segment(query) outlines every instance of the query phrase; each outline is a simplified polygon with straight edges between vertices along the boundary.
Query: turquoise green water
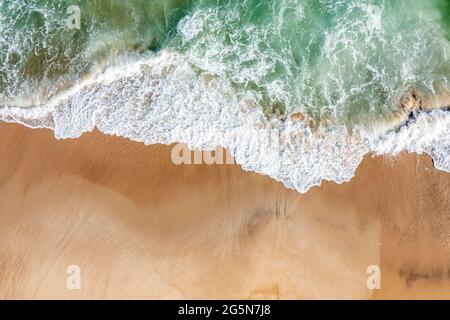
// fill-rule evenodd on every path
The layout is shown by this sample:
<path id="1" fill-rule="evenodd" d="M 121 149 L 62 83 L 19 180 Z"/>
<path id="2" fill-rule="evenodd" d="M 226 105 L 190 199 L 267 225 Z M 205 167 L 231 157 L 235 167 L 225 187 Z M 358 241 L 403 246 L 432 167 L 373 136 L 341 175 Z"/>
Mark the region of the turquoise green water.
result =
<path id="1" fill-rule="evenodd" d="M 50 94 L 55 93 L 64 81 L 74 81 L 98 62 L 117 54 L 155 52 L 170 48 L 184 54 L 188 60 L 200 70 L 228 80 L 238 87 L 256 92 L 261 106 L 268 112 L 286 113 L 297 110 L 305 111 L 318 117 L 332 114 L 349 123 L 364 121 L 378 121 L 394 110 L 394 102 L 411 86 L 431 93 L 438 83 L 447 86 L 450 74 L 450 0 L 352 0 L 190 0 L 88 0 L 4 0 L 1 4 L 0 29 L 0 98 L 18 97 L 31 94 L 37 88 L 43 85 L 47 86 Z M 74 4 L 79 6 L 81 15 L 81 28 L 73 31 L 67 28 L 67 8 Z"/>

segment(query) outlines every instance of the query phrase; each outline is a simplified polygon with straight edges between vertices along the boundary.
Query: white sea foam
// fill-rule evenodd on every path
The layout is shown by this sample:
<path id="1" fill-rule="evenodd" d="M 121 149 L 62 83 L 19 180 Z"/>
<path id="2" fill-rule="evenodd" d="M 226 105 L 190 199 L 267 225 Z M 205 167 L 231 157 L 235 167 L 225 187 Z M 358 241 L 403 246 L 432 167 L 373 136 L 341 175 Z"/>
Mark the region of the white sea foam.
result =
<path id="1" fill-rule="evenodd" d="M 218 146 L 226 147 L 244 169 L 266 174 L 292 188 L 304 193 L 325 179 L 342 183 L 351 179 L 365 154 L 372 152 L 376 154 L 396 154 L 403 150 L 431 154 L 437 168 L 450 172 L 450 113 L 438 110 L 421 114 L 398 130 L 376 135 L 366 133 L 362 128 L 355 128 L 351 134 L 344 126 L 336 124 L 312 129 L 303 121 L 267 119 L 257 105 L 258 97 L 250 91 L 237 88 L 224 79 L 199 72 L 182 55 L 167 50 L 137 62 L 109 68 L 103 73 L 71 89 L 64 94 L 54 98 L 45 105 L 26 108 L 0 107 L 0 120 L 18 122 L 31 127 L 44 127 L 53 129 L 57 138 L 75 138 L 96 128 L 106 134 L 117 135 L 148 144 L 162 143 L 167 144 L 178 142 L 185 143 L 192 149 L 211 150 Z"/>

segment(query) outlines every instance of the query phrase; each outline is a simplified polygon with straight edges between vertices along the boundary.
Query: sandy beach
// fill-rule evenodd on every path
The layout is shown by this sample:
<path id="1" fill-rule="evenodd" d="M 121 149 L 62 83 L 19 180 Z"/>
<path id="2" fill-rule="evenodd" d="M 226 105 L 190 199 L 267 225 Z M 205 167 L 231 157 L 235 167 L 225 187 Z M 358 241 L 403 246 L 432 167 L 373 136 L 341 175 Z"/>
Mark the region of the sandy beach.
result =
<path id="1" fill-rule="evenodd" d="M 289 190 L 268 177 L 244 171 L 237 165 L 174 165 L 170 158 L 172 146 L 150 146 L 94 132 L 73 140 L 56 140 L 50 130 L 28 128 L 15 124 L 0 123 L 0 298 L 121 299 L 202 299 L 206 298 L 237 299 L 333 299 L 450 298 L 450 174 L 435 170 L 428 156 L 403 154 L 396 158 L 366 156 L 353 180 L 342 185 L 326 182 L 304 194 Z M 81 290 L 69 290 L 66 285 L 67 267 L 75 264 L 81 269 Z M 381 289 L 369 289 L 367 267 L 379 266 L 381 273 Z"/>

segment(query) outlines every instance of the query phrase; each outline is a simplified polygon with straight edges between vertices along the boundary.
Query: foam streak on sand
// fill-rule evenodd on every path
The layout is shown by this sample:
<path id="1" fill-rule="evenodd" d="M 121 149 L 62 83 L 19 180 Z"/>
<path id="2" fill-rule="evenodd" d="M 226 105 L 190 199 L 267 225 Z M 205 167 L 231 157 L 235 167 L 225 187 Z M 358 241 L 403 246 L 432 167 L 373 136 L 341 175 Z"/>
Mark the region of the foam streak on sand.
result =
<path id="1" fill-rule="evenodd" d="M 419 113 L 406 124 L 396 130 L 373 132 L 356 125 L 351 132 L 340 123 L 322 124 L 313 128 L 307 120 L 267 118 L 261 108 L 255 107 L 258 98 L 250 92 L 236 87 L 226 80 L 197 70 L 181 55 L 168 49 L 141 60 L 109 68 L 103 73 L 50 100 L 47 104 L 30 108 L 4 107 L 0 109 L 0 118 L 5 121 L 21 123 L 30 127 L 43 127 L 53 129 L 57 138 L 76 138 L 97 128 L 103 133 L 120 136 L 147 144 L 183 142 L 193 149 L 210 150 L 218 146 L 226 147 L 244 169 L 268 175 L 289 187 L 304 192 L 328 179 L 340 183 L 350 180 L 365 154 L 370 153 L 395 155 L 404 150 L 421 153 L 426 152 L 433 158 L 436 168 L 450 172 L 450 113 L 440 110 L 435 110 Z"/>

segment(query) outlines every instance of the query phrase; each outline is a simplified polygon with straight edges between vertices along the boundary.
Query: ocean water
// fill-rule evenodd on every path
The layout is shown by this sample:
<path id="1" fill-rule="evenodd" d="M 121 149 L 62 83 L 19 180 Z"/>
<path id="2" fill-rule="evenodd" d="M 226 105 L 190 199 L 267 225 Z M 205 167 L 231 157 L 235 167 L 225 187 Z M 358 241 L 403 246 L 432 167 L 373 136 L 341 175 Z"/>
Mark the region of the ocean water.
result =
<path id="1" fill-rule="evenodd" d="M 450 0 L 125 0 L 2 0 L 0 6 L 0 118 L 6 121 L 20 122 L 31 127 L 52 128 L 58 138 L 77 137 L 96 128 L 107 134 L 118 135 L 148 144 L 183 142 L 193 148 L 210 149 L 220 146 L 227 147 L 243 168 L 269 175 L 302 193 L 328 179 L 339 183 L 350 180 L 365 154 L 397 154 L 403 150 L 431 154 L 437 169 L 450 171 L 450 94 Z M 73 6 L 79 10 L 79 19 L 74 15 Z M 79 22 L 75 29 L 69 22 Z"/>

